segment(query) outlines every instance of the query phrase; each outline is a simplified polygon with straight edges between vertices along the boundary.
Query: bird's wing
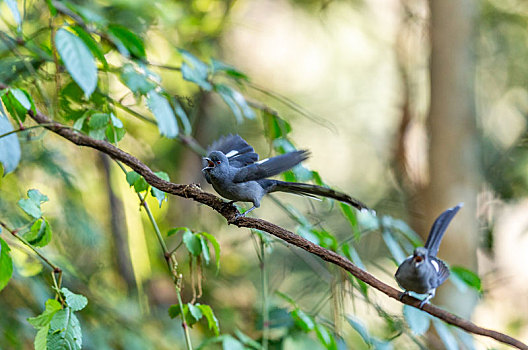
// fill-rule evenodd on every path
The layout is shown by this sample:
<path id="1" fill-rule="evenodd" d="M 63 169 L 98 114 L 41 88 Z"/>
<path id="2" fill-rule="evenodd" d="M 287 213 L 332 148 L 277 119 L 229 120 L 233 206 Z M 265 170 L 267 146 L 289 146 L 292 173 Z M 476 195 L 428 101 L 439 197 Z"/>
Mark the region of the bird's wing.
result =
<path id="1" fill-rule="evenodd" d="M 435 269 L 436 273 L 436 282 L 434 288 L 438 287 L 441 284 L 449 277 L 450 273 L 449 269 L 445 263 L 441 260 L 434 257 L 430 257 L 431 264 L 432 264 Z"/>
<path id="2" fill-rule="evenodd" d="M 286 153 L 275 157 L 262 160 L 244 167 L 240 168 L 234 177 L 233 181 L 237 183 L 258 180 L 273 176 L 281 173 L 292 168 L 309 157 L 309 152 L 304 150 Z"/>
<path id="3" fill-rule="evenodd" d="M 207 152 L 208 154 L 214 151 L 220 151 L 225 154 L 229 161 L 229 164 L 234 167 L 239 168 L 252 164 L 258 160 L 258 155 L 254 151 L 253 147 L 248 144 L 241 136 L 231 134 L 220 138 L 210 145 Z"/>
<path id="4" fill-rule="evenodd" d="M 459 204 L 452 208 L 448 209 L 441 214 L 435 221 L 431 229 L 424 247 L 428 249 L 430 255 L 435 256 L 438 252 L 441 240 L 449 224 L 458 211 L 462 207 L 463 203 L 459 203 Z"/>

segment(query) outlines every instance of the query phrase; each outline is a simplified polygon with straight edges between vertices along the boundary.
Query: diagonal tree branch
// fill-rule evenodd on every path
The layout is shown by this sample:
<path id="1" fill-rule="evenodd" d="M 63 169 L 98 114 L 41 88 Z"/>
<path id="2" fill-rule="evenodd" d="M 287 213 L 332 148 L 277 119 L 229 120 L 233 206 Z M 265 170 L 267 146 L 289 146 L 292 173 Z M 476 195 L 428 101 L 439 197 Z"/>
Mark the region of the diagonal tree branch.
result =
<path id="1" fill-rule="evenodd" d="M 149 167 L 130 154 L 105 141 L 93 139 L 51 119 L 39 111 L 35 112 L 28 110 L 29 116 L 39 124 L 77 145 L 96 149 L 125 164 L 144 177 L 149 184 L 165 192 L 181 197 L 188 198 L 208 206 L 219 213 L 227 219 L 228 224 L 233 224 L 238 227 L 252 228 L 267 232 L 324 260 L 336 265 L 349 272 L 355 277 L 387 295 L 389 297 L 398 301 L 402 292 L 384 283 L 366 271 L 361 269 L 344 257 L 334 252 L 313 243 L 277 225 L 261 219 L 245 217 L 236 218 L 237 210 L 235 206 L 226 204 L 222 199 L 212 194 L 205 192 L 196 184 L 185 185 L 172 183 L 157 177 Z M 427 304 L 422 308 L 426 312 L 452 325 L 471 333 L 489 337 L 522 350 L 528 350 L 528 345 L 504 333 L 480 327 L 468 320 L 464 319 L 431 304 Z M 406 295 L 401 302 L 419 308 L 420 300 Z M 0 83 L 0 90 L 8 88 L 5 84 Z"/>

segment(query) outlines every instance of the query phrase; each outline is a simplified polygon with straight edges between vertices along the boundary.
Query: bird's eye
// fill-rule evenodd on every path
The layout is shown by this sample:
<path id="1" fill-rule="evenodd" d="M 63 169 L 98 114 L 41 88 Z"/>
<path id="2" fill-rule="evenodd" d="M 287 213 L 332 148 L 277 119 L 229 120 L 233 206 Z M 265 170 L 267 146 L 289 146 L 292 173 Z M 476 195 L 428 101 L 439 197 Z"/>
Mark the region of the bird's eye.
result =
<path id="1" fill-rule="evenodd" d="M 416 262 L 420 262 L 424 260 L 423 259 L 421 256 L 416 256 L 415 260 Z"/>
<path id="2" fill-rule="evenodd" d="M 217 164 L 221 164 L 221 161 L 216 161 Z"/>

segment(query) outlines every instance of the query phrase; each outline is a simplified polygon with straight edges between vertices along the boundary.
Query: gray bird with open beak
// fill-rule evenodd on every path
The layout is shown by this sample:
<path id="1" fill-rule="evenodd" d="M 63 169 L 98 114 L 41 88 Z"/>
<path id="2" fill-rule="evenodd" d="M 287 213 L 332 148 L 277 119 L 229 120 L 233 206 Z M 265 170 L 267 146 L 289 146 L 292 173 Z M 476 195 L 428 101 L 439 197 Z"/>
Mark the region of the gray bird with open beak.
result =
<path id="1" fill-rule="evenodd" d="M 405 259 L 400 265 L 395 273 L 395 277 L 400 287 L 406 291 L 400 296 L 400 300 L 411 291 L 421 294 L 427 294 L 426 298 L 419 304 L 421 309 L 435 294 L 436 288 L 442 284 L 450 276 L 450 271 L 444 262 L 436 257 L 443 236 L 450 222 L 463 205 L 463 203 L 459 203 L 458 205 L 445 211 L 437 218 L 432 227 L 424 247 L 417 247 L 412 255 Z"/>
<path id="2" fill-rule="evenodd" d="M 329 197 L 351 205 L 358 209 L 367 208 L 364 204 L 346 194 L 335 191 L 329 188 L 310 184 L 280 181 L 267 178 L 290 169 L 308 158 L 309 153 L 304 150 L 290 152 L 277 156 L 261 160 L 250 145 L 238 135 L 229 135 L 219 139 L 209 147 L 208 156 L 203 158 L 203 166 L 202 173 L 206 179 L 221 196 L 234 202 L 238 201 L 254 203 L 251 208 L 243 214 L 239 214 L 238 218 L 259 207 L 263 196 L 272 192 L 287 192 L 299 195 Z"/>

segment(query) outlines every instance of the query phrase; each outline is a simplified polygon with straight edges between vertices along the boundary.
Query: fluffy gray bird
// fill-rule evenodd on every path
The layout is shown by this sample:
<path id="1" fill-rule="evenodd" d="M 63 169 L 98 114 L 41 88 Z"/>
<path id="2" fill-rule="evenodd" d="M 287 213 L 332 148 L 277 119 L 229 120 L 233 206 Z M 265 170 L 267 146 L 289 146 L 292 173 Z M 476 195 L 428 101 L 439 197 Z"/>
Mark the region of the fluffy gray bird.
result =
<path id="1" fill-rule="evenodd" d="M 421 294 L 427 294 L 426 298 L 419 304 L 421 309 L 435 294 L 436 288 L 442 284 L 448 277 L 450 273 L 448 268 L 444 262 L 436 257 L 443 236 L 450 222 L 463 205 L 463 203 L 459 203 L 458 205 L 445 211 L 437 218 L 432 227 L 424 247 L 417 247 L 414 251 L 413 255 L 405 259 L 400 265 L 395 274 L 396 280 L 401 288 L 406 291 L 400 295 L 400 300 L 411 291 Z"/>
<path id="2" fill-rule="evenodd" d="M 239 214 L 237 217 L 243 216 L 258 207 L 263 196 L 272 192 L 287 192 L 300 195 L 329 197 L 349 204 L 358 209 L 367 208 L 364 204 L 343 193 L 337 192 L 329 188 L 308 184 L 279 181 L 267 178 L 290 169 L 308 158 L 309 153 L 303 150 L 291 152 L 259 161 L 258 156 L 250 145 L 238 135 L 228 135 L 214 142 L 209 148 L 209 156 L 203 158 L 203 167 L 202 172 L 208 183 L 212 184 L 217 193 L 233 202 L 239 201 L 246 202 L 252 202 L 253 206 L 243 214 Z"/>

